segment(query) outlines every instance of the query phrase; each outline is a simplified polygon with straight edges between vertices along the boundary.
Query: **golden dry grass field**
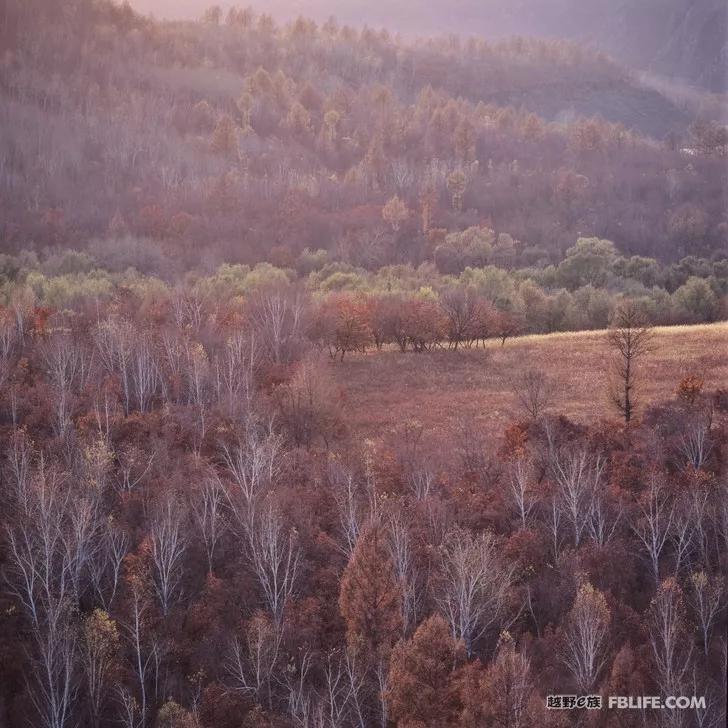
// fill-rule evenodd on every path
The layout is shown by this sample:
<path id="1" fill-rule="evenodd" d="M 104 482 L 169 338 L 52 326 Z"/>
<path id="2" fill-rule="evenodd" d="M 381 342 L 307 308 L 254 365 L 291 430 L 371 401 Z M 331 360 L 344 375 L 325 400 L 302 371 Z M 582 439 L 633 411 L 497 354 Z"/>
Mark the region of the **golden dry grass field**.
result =
<path id="1" fill-rule="evenodd" d="M 446 428 L 462 417 L 472 418 L 490 432 L 499 432 L 506 423 L 522 417 L 510 382 L 514 374 L 528 368 L 543 369 L 556 383 L 557 389 L 551 411 L 585 423 L 617 416 L 607 401 L 608 370 L 612 355 L 604 331 L 595 331 L 519 337 L 508 340 L 502 348 L 499 341 L 489 342 L 486 348 L 416 354 L 390 350 L 355 356 L 331 366 L 345 398 L 346 419 L 353 431 L 362 437 L 375 438 L 408 419 L 418 420 L 430 429 Z M 704 376 L 706 390 L 728 386 L 728 322 L 708 325 L 664 327 L 654 329 L 654 349 L 641 363 L 640 411 L 646 405 L 672 397 L 681 378 L 689 372 Z"/>

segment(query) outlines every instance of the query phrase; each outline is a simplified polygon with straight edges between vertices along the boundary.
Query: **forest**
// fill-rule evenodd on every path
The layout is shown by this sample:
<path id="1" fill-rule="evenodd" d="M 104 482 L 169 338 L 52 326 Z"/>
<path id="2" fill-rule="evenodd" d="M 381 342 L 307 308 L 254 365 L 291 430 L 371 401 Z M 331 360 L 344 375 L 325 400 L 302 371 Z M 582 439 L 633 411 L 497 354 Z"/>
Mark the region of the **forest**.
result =
<path id="1" fill-rule="evenodd" d="M 557 263 L 580 236 L 612 240 L 621 252 L 675 263 L 689 255 L 726 258 L 726 132 L 723 126 L 636 84 L 615 61 L 572 43 L 519 38 L 495 43 L 446 37 L 405 44 L 382 32 L 304 20 L 280 28 L 270 17 L 236 9 L 225 17 L 213 7 L 205 23 L 160 23 L 134 14 L 128 6 L 73 0 L 61 7 L 36 0 L 6 0 L 1 112 L 0 183 L 4 209 L 0 239 L 5 250 L 76 247 L 129 234 L 162 247 L 186 269 L 228 262 L 289 266 L 304 249 L 325 249 L 333 260 L 368 267 L 429 261 L 442 235 L 481 225 L 521 242 L 521 265 Z M 396 196 L 403 205 L 385 221 L 382 208 Z"/>
<path id="2" fill-rule="evenodd" d="M 567 728 L 719 728 L 726 720 L 728 513 L 728 323 L 728 132 L 716 116 L 637 83 L 633 72 L 603 53 L 563 39 L 401 38 L 386 31 L 301 19 L 285 23 L 247 8 L 209 8 L 199 21 L 159 21 L 107 0 L 3 0 L 0 11 L 0 726 L 50 728 Z M 694 696 L 687 708 L 607 710 L 614 696 Z M 602 710 L 554 710 L 549 695 L 601 699 Z"/>
<path id="3" fill-rule="evenodd" d="M 450 33 L 498 38 L 517 36 L 557 37 L 575 40 L 606 51 L 637 69 L 718 92 L 728 91 L 728 79 L 723 56 L 728 28 L 728 10 L 720 0 L 617 0 L 514 0 L 506 4 L 493 0 L 432 0 L 425 4 L 412 0 L 393 0 L 382 6 L 361 0 L 348 0 L 344 3 L 331 0 L 270 0 L 250 3 L 255 9 L 273 14 L 278 18 L 289 20 L 303 14 L 323 23 L 332 15 L 347 24 L 389 29 L 409 36 Z M 205 0 L 131 0 L 135 9 L 166 18 L 199 18 L 210 4 Z M 235 3 L 224 0 L 219 4 L 225 12 Z"/>
<path id="4" fill-rule="evenodd" d="M 0 620 L 0 716 L 7 725 L 69 726 L 500 726 L 565 725 L 562 713 L 545 710 L 545 694 L 703 695 L 705 707 L 647 719 L 648 725 L 719 726 L 725 718 L 725 639 L 724 580 L 728 516 L 725 469 L 728 393 L 705 383 L 711 376 L 688 359 L 662 401 L 639 401 L 625 363 L 638 372 L 642 354 L 659 343 L 635 306 L 622 302 L 601 357 L 615 362 L 609 402 L 595 422 L 570 420 L 548 404 L 561 379 L 544 374 L 536 357 L 513 376 L 509 424 L 495 435 L 465 416 L 446 429 L 428 426 L 427 414 L 397 422 L 373 439 L 359 437 L 344 388 L 334 377 L 337 360 L 398 345 L 428 358 L 436 345 L 457 362 L 457 347 L 486 346 L 484 339 L 515 334 L 467 295 L 448 294 L 437 307 L 426 299 L 380 307 L 372 320 L 364 299 L 327 299 L 316 308 L 296 287 L 267 284 L 226 302 L 196 297 L 188 292 L 122 288 L 108 301 L 88 295 L 70 309 L 42 307 L 23 289 L 4 310 L 0 335 L 0 434 L 3 443 Z M 614 721 L 605 710 L 594 725 L 645 725 L 640 713 Z M 430 330 L 441 315 L 443 341 Z"/>

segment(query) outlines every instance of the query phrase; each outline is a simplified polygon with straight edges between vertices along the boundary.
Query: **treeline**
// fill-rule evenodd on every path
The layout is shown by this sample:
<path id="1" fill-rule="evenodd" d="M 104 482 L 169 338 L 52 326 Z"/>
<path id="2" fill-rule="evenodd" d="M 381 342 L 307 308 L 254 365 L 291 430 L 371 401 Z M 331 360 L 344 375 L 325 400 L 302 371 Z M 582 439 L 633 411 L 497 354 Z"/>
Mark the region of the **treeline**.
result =
<path id="1" fill-rule="evenodd" d="M 514 240 L 505 234 L 497 237 L 488 228 L 472 228 L 461 234 L 446 236 L 434 255 L 438 261 L 441 248 L 448 248 L 447 261 L 452 261 L 455 249 L 462 255 L 459 273 L 444 274 L 434 264 L 389 266 L 372 271 L 330 261 L 326 250 L 304 251 L 290 268 L 278 268 L 267 263 L 252 266 L 224 264 L 208 275 L 189 273 L 169 280 L 170 265 L 163 251 L 152 242 L 121 238 L 110 247 L 102 241 L 92 254 L 75 251 L 0 256 L 0 295 L 6 307 L 21 298 L 49 311 L 78 310 L 126 299 L 143 310 L 154 307 L 166 311 L 181 297 L 193 301 L 202 319 L 223 318 L 232 313 L 244 319 L 251 302 L 271 289 L 288 299 L 297 299 L 301 304 L 302 336 L 340 354 L 393 344 L 420 351 L 447 344 L 471 346 L 492 337 L 505 338 L 519 334 L 607 328 L 620 305 L 632 301 L 652 324 L 663 325 L 713 322 L 727 318 L 728 268 L 725 261 L 712 262 L 692 256 L 665 267 L 653 259 L 621 256 L 610 241 L 580 238 L 558 265 L 510 270 L 487 262 L 502 262 L 515 254 Z"/>
<path id="2" fill-rule="evenodd" d="M 520 242 L 512 263 L 517 267 L 558 262 L 579 235 L 613 239 L 624 252 L 673 262 L 691 253 L 711 259 L 725 257 L 725 130 L 715 123 L 682 119 L 670 137 L 657 143 L 620 124 L 576 116 L 569 124 L 552 120 L 572 104 L 570 93 L 640 95 L 610 61 L 567 43 L 519 40 L 499 44 L 451 39 L 405 44 L 383 33 L 304 21 L 278 28 L 267 16 L 241 11 L 203 23 L 162 24 L 136 15 L 127 7 L 101 2 L 66 2 L 63 9 L 12 0 L 6 10 L 8 34 L 1 84 L 0 190 L 3 196 L 2 243 L 6 250 L 60 246 L 80 248 L 93 239 L 129 234 L 161 241 L 182 268 L 195 268 L 202 254 L 209 261 L 291 266 L 305 249 L 325 249 L 330 259 L 373 270 L 384 265 L 426 262 L 445 236 L 483 225 Z M 637 118 L 664 118 L 655 95 Z M 442 249 L 442 266 L 453 267 Z"/>
<path id="3" fill-rule="evenodd" d="M 497 726 L 504 716 L 522 715 L 521 726 L 562 726 L 563 713 L 544 709 L 546 694 L 650 694 L 706 696 L 705 706 L 669 715 L 687 727 L 721 723 L 725 717 L 726 449 L 727 393 L 707 391 L 697 370 L 674 383 L 675 398 L 632 413 L 628 428 L 605 421 L 584 425 L 533 409 L 522 419 L 514 396 L 512 425 L 495 438 L 467 419 L 444 432 L 410 421 L 365 442 L 349 425 L 347 397 L 306 338 L 307 316 L 303 295 L 292 287 L 257 289 L 244 306 L 208 311 L 199 299 L 180 290 L 170 298 L 138 299 L 128 290 L 107 301 L 91 298 L 73 312 L 43 309 L 21 288 L 0 319 L 0 497 L 0 718 L 4 725 L 186 728 L 411 726 Z M 626 726 L 660 725 L 657 712 L 628 716 Z M 611 726 L 612 713 L 593 712 L 596 725 Z"/>

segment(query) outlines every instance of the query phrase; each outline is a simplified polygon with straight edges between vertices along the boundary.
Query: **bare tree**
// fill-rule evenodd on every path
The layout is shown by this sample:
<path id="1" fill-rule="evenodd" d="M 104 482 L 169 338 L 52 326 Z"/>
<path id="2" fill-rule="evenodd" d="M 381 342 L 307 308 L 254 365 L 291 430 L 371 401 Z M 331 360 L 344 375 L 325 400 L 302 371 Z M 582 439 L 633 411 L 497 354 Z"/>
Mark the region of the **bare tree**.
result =
<path id="1" fill-rule="evenodd" d="M 132 666 L 138 687 L 138 693 L 140 701 L 138 706 L 133 698 L 125 693 L 120 693 L 120 698 L 125 709 L 124 714 L 127 719 L 133 717 L 138 708 L 141 720 L 133 725 L 144 725 L 149 707 L 149 692 L 147 683 L 154 672 L 158 663 L 159 649 L 157 644 L 153 639 L 150 644 L 146 637 L 145 615 L 147 610 L 147 600 L 143 589 L 138 580 L 134 579 L 131 585 L 130 604 L 130 618 L 127 624 L 121 625 L 132 650 Z"/>
<path id="2" fill-rule="evenodd" d="M 108 611 L 111 607 L 118 591 L 123 561 L 129 549 L 129 539 L 126 533 L 110 518 L 105 518 L 100 527 L 98 555 L 90 563 L 90 578 L 95 592 L 105 610 Z"/>
<path id="3" fill-rule="evenodd" d="M 127 416 L 135 406 L 142 412 L 146 412 L 158 390 L 161 380 L 154 343 L 149 332 L 137 331 L 128 320 L 118 317 L 109 317 L 96 328 L 94 339 L 98 355 L 102 365 L 109 374 L 117 376 L 121 384 L 124 409 Z"/>
<path id="4" fill-rule="evenodd" d="M 707 657 L 710 637 L 711 632 L 723 605 L 724 581 L 722 575 L 708 575 L 703 571 L 691 574 L 689 583 L 688 599 L 696 622 L 700 632 L 705 656 Z"/>
<path id="5" fill-rule="evenodd" d="M 83 346 L 72 337 L 64 334 L 54 334 L 42 342 L 39 351 L 44 368 L 55 398 L 54 419 L 56 433 L 61 437 L 65 435 L 71 420 L 74 391 L 83 387 L 87 382 L 92 367 L 93 351 Z"/>
<path id="6" fill-rule="evenodd" d="M 149 333 L 141 332 L 133 341 L 131 352 L 130 371 L 131 383 L 137 408 L 143 413 L 148 411 L 160 385 L 160 373 L 153 341 Z"/>
<path id="7" fill-rule="evenodd" d="M 674 502 L 672 525 L 669 535 L 674 561 L 674 575 L 678 575 L 683 567 L 688 565 L 693 558 L 696 524 L 693 512 L 693 505 L 692 498 L 687 494 L 681 494 Z"/>
<path id="8" fill-rule="evenodd" d="M 682 591 L 674 578 L 668 578 L 659 585 L 656 595 L 651 604 L 648 617 L 649 637 L 652 649 L 657 681 L 664 695 L 680 695 L 690 665 L 692 653 L 692 641 L 689 637 L 685 622 L 684 602 Z"/>
<path id="9" fill-rule="evenodd" d="M 261 358 L 261 350 L 254 335 L 248 335 L 238 332 L 226 342 L 225 348 L 214 359 L 213 365 L 214 375 L 214 388 L 217 401 L 230 416 L 247 412 L 251 409 L 255 391 L 255 372 Z"/>
<path id="10" fill-rule="evenodd" d="M 130 493 L 140 486 L 152 469 L 157 454 L 156 449 L 146 453 L 134 445 L 128 445 L 116 451 L 116 458 L 118 465 L 118 473 L 114 487 L 121 493 Z"/>
<path id="11" fill-rule="evenodd" d="M 303 339 L 305 304 L 303 296 L 297 291 L 280 287 L 271 287 L 265 290 L 260 290 L 248 299 L 248 316 L 256 336 L 267 358 L 274 364 L 289 364 L 299 351 Z"/>
<path id="12" fill-rule="evenodd" d="M 83 620 L 81 632 L 81 663 L 85 678 L 93 726 L 98 726 L 101 720 L 104 703 L 106 699 L 119 646 L 119 634 L 115 623 L 108 614 L 100 610 L 95 610 Z"/>
<path id="13" fill-rule="evenodd" d="M 150 525 L 151 547 L 151 552 L 153 567 L 153 580 L 155 589 L 163 614 L 166 616 L 174 602 L 179 596 L 183 567 L 183 557 L 186 546 L 186 536 L 181 513 L 171 498 L 167 498 L 158 509 Z"/>
<path id="14" fill-rule="evenodd" d="M 424 428 L 422 424 L 414 419 L 404 423 L 402 427 L 396 432 L 394 445 L 397 459 L 404 480 L 413 496 L 419 501 L 427 499 L 432 493 L 436 480 L 437 463 L 428 444 L 424 439 Z M 459 428 L 458 435 L 466 449 L 471 443 L 470 438 L 471 432 L 468 428 L 471 423 L 467 422 Z M 463 459 L 468 459 L 466 454 Z"/>
<path id="15" fill-rule="evenodd" d="M 295 670 L 286 676 L 288 692 L 287 702 L 288 712 L 291 717 L 293 725 L 305 727 L 325 726 L 321 705 L 313 688 L 308 684 L 312 661 L 311 651 L 306 650 L 302 655 Z"/>
<path id="16" fill-rule="evenodd" d="M 423 501 L 427 499 L 432 492 L 436 480 L 436 476 L 430 468 L 425 465 L 410 472 L 407 479 L 411 492 L 418 501 Z"/>
<path id="17" fill-rule="evenodd" d="M 554 492 L 550 492 L 547 502 L 548 506 L 546 510 L 546 515 L 547 527 L 551 536 L 552 548 L 555 562 L 558 562 L 563 545 L 562 528 L 562 508 L 560 503 L 558 494 Z"/>
<path id="18" fill-rule="evenodd" d="M 38 714 L 39 726 L 43 728 L 64 728 L 72 724 L 75 701 L 78 689 L 76 670 L 77 646 L 77 637 L 65 602 L 57 602 L 49 605 L 42 625 L 34 631 L 36 650 L 33 662 L 32 681 L 35 687 L 31 694 L 31 700 Z"/>
<path id="19" fill-rule="evenodd" d="M 684 459 L 686 464 L 696 470 L 700 470 L 706 463 L 711 453 L 713 446 L 710 433 L 711 423 L 709 417 L 702 413 L 698 413 L 689 418 L 682 429 L 679 445 L 680 453 Z"/>
<path id="20" fill-rule="evenodd" d="M 199 331 L 202 324 L 205 306 L 202 296 L 194 289 L 189 290 L 182 288 L 178 288 L 174 293 L 172 300 L 172 304 L 175 326 L 178 330 L 191 330 L 195 332 Z"/>
<path id="21" fill-rule="evenodd" d="M 5 481 L 9 486 L 12 503 L 25 514 L 27 508 L 31 503 L 29 491 L 32 473 L 31 465 L 33 453 L 33 449 L 28 436 L 24 431 L 15 429 L 11 435 L 6 452 L 7 464 Z"/>
<path id="22" fill-rule="evenodd" d="M 366 724 L 364 714 L 364 687 L 365 683 L 364 672 L 357 662 L 355 654 L 349 649 L 343 650 L 339 649 L 329 652 L 324 668 L 325 684 L 323 699 L 325 707 L 326 725 L 332 727 L 344 725 L 352 725 L 365 728 Z"/>
<path id="23" fill-rule="evenodd" d="M 549 378 L 544 371 L 537 369 L 528 369 L 512 378 L 511 387 L 522 410 L 534 420 L 538 420 L 552 404 L 556 390 L 555 384 Z"/>
<path id="24" fill-rule="evenodd" d="M 88 577 L 89 567 L 97 557 L 99 546 L 99 533 L 100 527 L 98 494 L 92 492 L 88 494 L 74 496 L 73 508 L 69 508 L 67 524 L 62 537 L 65 551 L 69 579 L 75 603 L 79 603 L 82 596 L 88 584 Z"/>
<path id="25" fill-rule="evenodd" d="M 564 661 L 575 679 L 578 689 L 584 694 L 590 693 L 593 689 L 606 660 L 607 638 L 611 617 L 603 594 L 587 583 L 583 583 L 578 590 L 572 607 L 566 619 L 565 657 Z"/>
<path id="26" fill-rule="evenodd" d="M 16 323 L 11 316 L 9 311 L 0 316 L 0 391 L 10 379 L 16 360 L 21 348 L 21 338 L 18 331 Z"/>
<path id="27" fill-rule="evenodd" d="M 707 699 L 704 706 L 696 705 L 693 712 L 696 728 L 723 728 L 726 724 L 725 678 L 721 681 L 720 677 L 714 680 L 706 679 L 705 675 L 700 673 L 694 664 L 692 671 L 690 690 L 692 695 L 702 695 Z M 673 712 L 673 716 L 679 720 L 681 717 Z"/>
<path id="28" fill-rule="evenodd" d="M 197 492 L 192 495 L 192 512 L 204 544 L 209 574 L 213 572 L 215 550 L 218 543 L 225 531 L 225 522 L 223 510 L 225 500 L 224 487 L 215 473 L 211 473 L 208 477 L 205 477 Z"/>
<path id="29" fill-rule="evenodd" d="M 674 520 L 674 505 L 666 487 L 659 475 L 652 474 L 649 479 L 647 488 L 640 498 L 639 503 L 632 520 L 632 529 L 641 543 L 649 559 L 655 583 L 659 585 L 659 565 L 660 557 L 669 538 Z"/>
<path id="30" fill-rule="evenodd" d="M 186 398 L 187 404 L 200 408 L 208 401 L 211 382 L 211 366 L 207 353 L 202 345 L 198 342 L 186 340 L 184 348 L 184 367 Z"/>
<path id="31" fill-rule="evenodd" d="M 63 476 L 52 469 L 46 467 L 41 459 L 38 469 L 33 473 L 25 490 L 21 492 L 25 500 L 13 504 L 15 518 L 8 526 L 8 583 L 10 591 L 20 602 L 36 629 L 40 629 L 45 621 L 47 613 L 56 613 L 71 597 L 71 565 L 69 561 L 70 552 L 65 532 L 70 508 L 70 492 Z"/>
<path id="32" fill-rule="evenodd" d="M 77 533 L 72 517 L 72 493 L 66 476 L 46 467 L 42 458 L 33 473 L 20 476 L 21 484 L 15 483 L 14 501 L 8 504 L 14 517 L 8 525 L 7 535 L 8 551 L 8 569 L 6 574 L 10 593 L 16 597 L 31 622 L 32 650 L 31 700 L 37 712 L 39 726 L 46 728 L 63 728 L 71 723 L 78 683 L 76 672 L 77 637 L 72 620 L 75 579 L 83 565 L 83 546 L 73 540 Z M 17 469 L 24 458 L 22 448 L 15 455 Z"/>
<path id="33" fill-rule="evenodd" d="M 594 496 L 600 489 L 604 461 L 598 454 L 595 458 L 584 449 L 573 449 L 565 452 L 554 452 L 552 460 L 552 474 L 557 486 L 557 502 L 564 512 L 573 529 L 573 542 L 576 547 L 580 545 L 584 532 L 588 529 Z"/>
<path id="34" fill-rule="evenodd" d="M 414 555 L 412 551 L 409 529 L 402 511 L 398 509 L 390 512 L 385 522 L 385 528 L 388 536 L 389 548 L 395 575 L 400 585 L 402 603 L 401 604 L 403 636 L 416 624 L 421 591 L 418 587 Z"/>
<path id="35" fill-rule="evenodd" d="M 521 528 L 526 528 L 529 517 L 538 501 L 533 480 L 533 465 L 529 459 L 520 457 L 514 460 L 510 465 L 507 478 L 507 486 L 506 493 L 521 523 Z"/>
<path id="36" fill-rule="evenodd" d="M 624 418 L 626 424 L 630 424 L 638 401 L 637 391 L 639 362 L 653 349 L 653 336 L 651 328 L 634 304 L 628 303 L 619 308 L 615 315 L 607 340 L 614 353 L 614 360 L 609 392 L 610 400 Z"/>
<path id="37" fill-rule="evenodd" d="M 319 670 L 322 676 L 319 688 L 309 685 L 312 666 L 311 652 L 304 653 L 299 668 L 293 672 L 295 679 L 288 679 L 289 693 L 289 712 L 294 721 L 294 725 L 309 728 L 338 728 L 345 726 L 355 728 L 365 728 L 372 723 L 368 722 L 366 672 L 361 666 L 352 650 L 336 648 L 328 652 Z"/>
<path id="38" fill-rule="evenodd" d="M 281 630 L 265 615 L 257 614 L 250 621 L 246 630 L 245 649 L 237 638 L 234 642 L 230 657 L 227 662 L 227 670 L 235 690 L 254 697 L 260 705 L 267 704 L 270 708 L 272 701 L 271 681 L 279 658 L 282 635 Z"/>
<path id="39" fill-rule="evenodd" d="M 247 533 L 250 528 L 256 505 L 272 486 L 280 470 L 280 462 L 283 446 L 282 439 L 273 429 L 273 424 L 270 420 L 265 428 L 253 419 L 249 419 L 246 423 L 242 434 L 234 445 L 222 444 L 222 463 L 235 487 L 227 490 L 229 504 L 243 533 Z"/>
<path id="40" fill-rule="evenodd" d="M 108 374 L 118 377 L 122 390 L 122 399 L 125 413 L 130 414 L 132 407 L 132 391 L 131 362 L 133 335 L 133 328 L 130 322 L 125 319 L 116 316 L 110 317 L 99 323 L 94 332 L 94 341 L 101 364 Z"/>
<path id="41" fill-rule="evenodd" d="M 343 538 L 342 550 L 346 556 L 347 560 L 351 558 L 361 533 L 366 524 L 376 517 L 376 498 L 368 478 L 361 478 L 350 468 L 335 460 L 330 460 L 327 472 L 328 480 L 337 509 Z"/>
<path id="42" fill-rule="evenodd" d="M 297 534 L 293 528 L 287 532 L 280 517 L 271 504 L 259 509 L 254 518 L 248 537 L 251 564 L 256 575 L 263 594 L 265 604 L 273 619 L 274 624 L 279 628 L 282 623 L 285 606 L 295 590 L 300 560 L 300 550 L 297 543 Z"/>
<path id="43" fill-rule="evenodd" d="M 185 377 L 185 352 L 187 340 L 184 333 L 177 329 L 168 329 L 163 330 L 160 340 L 160 360 L 166 382 L 166 395 L 169 400 L 179 403 L 184 402 L 185 389 L 183 385 Z"/>
<path id="44" fill-rule="evenodd" d="M 491 627 L 496 626 L 504 615 L 507 595 L 513 580 L 513 569 L 503 562 L 494 536 L 487 531 L 477 537 L 470 532 L 457 528 L 448 533 L 442 548 L 442 561 L 438 602 L 450 624 L 454 638 L 464 641 L 468 655 L 472 655 L 475 643 Z"/>
<path id="45" fill-rule="evenodd" d="M 623 510 L 622 499 L 610 498 L 608 493 L 605 493 L 604 488 L 598 487 L 592 494 L 587 528 L 590 538 L 597 544 L 602 547 L 611 541 L 622 520 Z"/>
<path id="46" fill-rule="evenodd" d="M 131 692 L 124 685 L 117 685 L 115 692 L 117 701 L 120 705 L 120 710 L 121 714 L 118 719 L 119 723 L 125 728 L 139 728 L 141 721 L 137 720 L 138 704 Z"/>
<path id="47" fill-rule="evenodd" d="M 295 445 L 310 448 L 314 442 L 320 439 L 327 448 L 330 441 L 340 427 L 342 415 L 338 387 L 326 368 L 314 357 L 308 357 L 303 360 L 290 382 L 278 389 L 277 403 L 280 418 Z"/>
<path id="48" fill-rule="evenodd" d="M 693 526 L 693 544 L 697 553 L 696 557 L 706 568 L 710 561 L 710 555 L 711 541 L 717 540 L 718 534 L 711 526 L 716 520 L 717 500 L 720 496 L 720 489 L 703 481 L 699 481 L 693 484 L 687 495 L 690 506 L 690 513 Z"/>
<path id="49" fill-rule="evenodd" d="M 446 317 L 448 324 L 448 335 L 451 347 L 456 351 L 460 343 L 465 342 L 472 338 L 479 303 L 474 290 L 461 288 L 448 288 L 440 294 L 439 304 Z"/>

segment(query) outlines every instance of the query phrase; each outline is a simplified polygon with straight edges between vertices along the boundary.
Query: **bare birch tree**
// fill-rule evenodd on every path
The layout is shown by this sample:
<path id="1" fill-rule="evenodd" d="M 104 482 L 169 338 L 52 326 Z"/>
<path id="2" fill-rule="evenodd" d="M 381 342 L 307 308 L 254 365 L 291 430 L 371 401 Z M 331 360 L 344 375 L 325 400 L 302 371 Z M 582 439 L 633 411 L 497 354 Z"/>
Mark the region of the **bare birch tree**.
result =
<path id="1" fill-rule="evenodd" d="M 510 464 L 507 476 L 507 486 L 506 493 L 513 509 L 514 509 L 519 520 L 522 528 L 526 529 L 528 520 L 537 502 L 537 498 L 534 485 L 532 463 L 527 458 L 518 458 Z"/>
<path id="2" fill-rule="evenodd" d="M 457 528 L 448 533 L 442 548 L 442 560 L 438 598 L 440 608 L 448 620 L 454 637 L 464 642 L 468 655 L 472 655 L 475 643 L 484 635 L 489 628 L 497 626 L 504 615 L 508 593 L 513 581 L 513 569 L 503 562 L 494 536 L 487 531 L 478 536 Z"/>
<path id="3" fill-rule="evenodd" d="M 652 473 L 649 478 L 647 488 L 641 496 L 632 520 L 631 526 L 648 557 L 655 583 L 659 585 L 660 557 L 670 536 L 674 517 L 674 505 L 666 487 L 660 476 Z"/>
<path id="4" fill-rule="evenodd" d="M 671 577 L 661 583 L 651 604 L 648 617 L 649 638 L 652 649 L 657 681 L 664 695 L 680 695 L 691 662 L 692 650 L 692 641 L 689 637 L 685 620 L 685 608 L 683 594 L 676 580 Z"/>
<path id="5" fill-rule="evenodd" d="M 562 452 L 556 452 L 552 460 L 552 472 L 557 488 L 557 500 L 572 528 L 573 534 L 573 543 L 576 548 L 580 545 L 584 533 L 588 528 L 591 514 L 594 495 L 600 489 L 604 461 L 601 456 L 592 457 L 585 448 Z"/>
<path id="6" fill-rule="evenodd" d="M 421 591 L 418 587 L 414 555 L 412 549 L 409 529 L 404 516 L 401 510 L 391 511 L 385 521 L 384 525 L 388 538 L 389 548 L 395 575 L 400 585 L 401 597 L 402 627 L 404 637 L 416 623 Z"/>
<path id="7" fill-rule="evenodd" d="M 171 498 L 167 498 L 158 509 L 150 525 L 151 549 L 154 588 L 163 613 L 166 617 L 175 601 L 179 598 L 183 567 L 183 558 L 186 547 L 186 536 L 181 512 Z"/>
<path id="8" fill-rule="evenodd" d="M 213 568 L 215 552 L 218 543 L 224 534 L 226 527 L 224 515 L 224 508 L 225 498 L 224 489 L 217 475 L 213 472 L 205 478 L 197 491 L 192 496 L 192 512 L 204 545 L 209 575 L 213 572 Z"/>
<path id="9" fill-rule="evenodd" d="M 689 580 L 688 601 L 691 608 L 695 621 L 700 633 L 704 654 L 707 658 L 711 633 L 716 622 L 719 614 L 723 607 L 724 581 L 722 575 L 708 575 L 703 571 L 692 573 Z"/>
<path id="10" fill-rule="evenodd" d="M 280 436 L 273 431 L 272 422 L 266 427 L 260 425 L 252 418 L 245 423 L 245 430 L 234 445 L 222 445 L 222 462 L 228 475 L 235 487 L 227 490 L 228 502 L 244 535 L 249 531 L 257 503 L 272 486 L 279 471 L 283 444 Z"/>
<path id="11" fill-rule="evenodd" d="M 230 657 L 227 662 L 227 669 L 234 689 L 255 698 L 258 703 L 270 707 L 272 703 L 272 681 L 280 653 L 282 632 L 266 615 L 256 614 L 247 625 L 244 647 L 238 639 L 234 641 Z"/>
<path id="12" fill-rule="evenodd" d="M 279 628 L 282 623 L 285 608 L 288 601 L 295 591 L 300 561 L 300 549 L 297 542 L 297 535 L 293 529 L 286 529 L 280 516 L 271 504 L 260 508 L 253 520 L 251 529 L 248 536 L 249 552 L 252 567 L 262 592 L 265 605 L 272 617 L 275 626 Z"/>
<path id="13" fill-rule="evenodd" d="M 92 724 L 95 728 L 101 724 L 102 713 L 109 691 L 119 647 L 119 634 L 116 624 L 105 611 L 96 609 L 84 619 L 81 629 L 81 664 L 85 679 Z"/>
<path id="14" fill-rule="evenodd" d="M 603 594 L 588 583 L 584 583 L 579 587 L 572 607 L 566 619 L 565 636 L 565 650 L 564 661 L 573 676 L 578 688 L 582 694 L 588 694 L 594 690 L 597 680 L 606 660 L 607 639 L 611 617 Z"/>

